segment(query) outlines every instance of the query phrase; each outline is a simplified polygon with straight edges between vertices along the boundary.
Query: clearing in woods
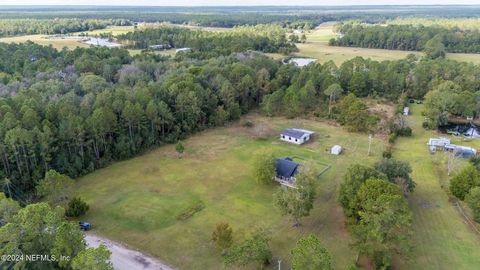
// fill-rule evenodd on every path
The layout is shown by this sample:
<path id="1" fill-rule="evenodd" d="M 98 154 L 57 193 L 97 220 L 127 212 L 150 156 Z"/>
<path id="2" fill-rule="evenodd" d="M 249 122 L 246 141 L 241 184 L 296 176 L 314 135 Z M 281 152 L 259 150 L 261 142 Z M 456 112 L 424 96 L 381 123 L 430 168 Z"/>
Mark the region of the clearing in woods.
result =
<path id="1" fill-rule="evenodd" d="M 357 252 L 350 246 L 351 238 L 345 227 L 343 213 L 337 201 L 338 188 L 347 167 L 354 163 L 371 164 L 380 159 L 385 146 L 385 139 L 374 137 L 371 156 L 367 156 L 369 135 L 350 133 L 331 123 L 308 120 L 290 120 L 283 118 L 266 118 L 251 113 L 243 121 L 251 121 L 255 125 L 249 128 L 237 122 L 228 127 L 210 129 L 184 140 L 185 152 L 183 157 L 179 158 L 172 145 L 162 146 L 142 156 L 115 163 L 77 180 L 78 195 L 86 200 L 91 208 L 84 218 L 94 224 L 95 233 L 125 243 L 134 248 L 145 251 L 180 269 L 218 269 L 222 262 L 219 252 L 215 250 L 211 241 L 211 234 L 217 223 L 228 222 L 233 228 L 235 241 L 239 240 L 257 226 L 264 226 L 272 232 L 271 247 L 276 260 L 282 259 L 282 268 L 288 269 L 289 253 L 299 238 L 310 233 L 316 233 L 333 257 L 335 268 L 346 269 L 354 262 Z M 265 185 L 256 183 L 252 170 L 252 156 L 265 150 L 273 151 L 277 157 L 298 157 L 299 162 L 312 159 L 320 172 L 326 163 L 333 166 L 319 177 L 318 196 L 310 216 L 301 220 L 302 226 L 294 229 L 291 218 L 281 216 L 273 201 L 273 194 L 279 188 L 277 184 Z M 305 127 L 316 132 L 314 141 L 301 146 L 281 142 L 277 136 L 284 127 Z M 345 152 L 339 156 L 329 155 L 328 150 L 335 144 L 343 145 Z M 192 208 L 197 212 L 190 216 Z"/>
<path id="2" fill-rule="evenodd" d="M 353 47 L 328 46 L 328 41 L 336 36 L 333 30 L 335 23 L 333 22 L 322 23 L 319 27 L 307 33 L 307 42 L 303 44 L 296 44 L 300 51 L 294 55 L 305 57 L 317 58 L 319 62 L 323 63 L 332 60 L 335 64 L 339 65 L 344 62 L 358 56 L 365 58 L 370 58 L 378 61 L 403 59 L 410 54 L 414 54 L 420 56 L 421 52 L 395 50 L 377 49 L 373 49 Z M 480 54 L 448 53 L 447 58 L 452 60 L 472 62 L 476 64 L 480 64 Z"/>
<path id="3" fill-rule="evenodd" d="M 38 44 L 46 46 L 52 45 L 56 49 L 60 50 L 66 47 L 69 49 L 73 49 L 77 47 L 88 48 L 90 45 L 83 43 L 77 39 L 56 39 L 48 38 L 56 35 L 47 35 L 40 34 L 36 35 L 28 35 L 9 37 L 0 38 L 0 42 L 11 43 L 20 43 L 28 41 L 31 41 Z M 104 29 L 98 29 L 90 31 L 70 33 L 69 32 L 68 36 L 77 36 L 82 33 L 92 36 L 111 33 L 114 36 L 135 30 L 133 26 L 109 26 Z"/>

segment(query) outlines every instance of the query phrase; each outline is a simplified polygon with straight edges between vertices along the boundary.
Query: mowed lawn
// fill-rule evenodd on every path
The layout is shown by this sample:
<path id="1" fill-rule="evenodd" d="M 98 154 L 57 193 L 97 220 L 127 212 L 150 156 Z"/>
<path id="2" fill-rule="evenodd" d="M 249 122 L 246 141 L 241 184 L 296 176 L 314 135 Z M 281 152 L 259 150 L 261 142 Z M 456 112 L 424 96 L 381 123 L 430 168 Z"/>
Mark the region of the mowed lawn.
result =
<path id="1" fill-rule="evenodd" d="M 412 54 L 419 56 L 422 56 L 421 52 L 395 50 L 375 49 L 352 47 L 329 46 L 328 41 L 332 38 L 336 38 L 336 35 L 333 30 L 335 23 L 331 22 L 327 22 L 322 24 L 318 27 L 307 34 L 307 42 L 303 44 L 297 44 L 299 51 L 296 55 L 303 57 L 310 57 L 317 58 L 320 63 L 332 61 L 339 65 L 346 61 L 359 56 L 364 58 L 368 58 L 379 61 L 404 59 L 407 55 Z M 480 54 L 447 53 L 447 58 L 454 60 L 472 62 L 476 64 L 480 64 Z"/>
<path id="2" fill-rule="evenodd" d="M 446 155 L 442 152 L 438 152 L 433 155 L 429 153 L 427 146 L 428 139 L 432 137 L 445 136 L 434 131 L 428 131 L 422 128 L 423 117 L 421 113 L 423 105 L 411 105 L 412 116 L 408 116 L 409 122 L 413 130 L 413 136 L 409 138 L 399 138 L 395 146 L 394 157 L 409 162 L 414 170 L 412 175 L 417 185 L 415 191 L 409 196 L 409 202 L 414 214 L 413 231 L 413 248 L 412 259 L 406 263 L 399 263 L 402 269 L 480 269 L 480 236 L 476 234 L 471 224 L 467 223 L 448 196 L 448 177 L 446 171 Z M 452 138 L 455 143 L 475 147 L 480 146 L 479 141 L 465 142 Z M 459 160 L 458 168 L 460 169 L 467 161 Z"/>
<path id="3" fill-rule="evenodd" d="M 77 180 L 77 193 L 90 204 L 90 210 L 83 219 L 93 223 L 95 233 L 123 242 L 132 247 L 149 253 L 180 269 L 223 269 L 221 257 L 214 248 L 210 239 L 215 225 L 220 222 L 227 222 L 233 227 L 235 241 L 239 241 L 257 226 L 263 226 L 271 232 L 272 239 L 271 244 L 275 261 L 280 258 L 284 269 L 288 269 L 289 253 L 299 238 L 310 233 L 315 233 L 330 252 L 337 269 L 345 269 L 354 262 L 357 254 L 350 244 L 352 240 L 345 227 L 343 213 L 337 202 L 338 188 L 347 167 L 354 163 L 371 164 L 380 158 L 386 142 L 380 138 L 373 139 L 371 156 L 367 156 L 368 146 L 368 135 L 349 133 L 341 127 L 311 120 L 290 120 L 282 118 L 268 118 L 249 114 L 248 119 L 254 123 L 254 127 L 248 128 L 236 123 L 229 127 L 211 129 L 192 136 L 184 141 L 186 151 L 182 159 L 178 158 L 173 145 L 165 145 L 139 157 L 115 163 L 108 167 L 94 172 Z M 252 172 L 253 157 L 264 150 L 273 151 L 277 157 L 287 156 L 294 157 L 300 162 L 311 159 L 318 170 L 324 169 L 323 163 L 331 164 L 331 168 L 319 177 L 318 195 L 311 216 L 303 219 L 301 228 L 294 228 L 290 217 L 283 217 L 274 205 L 273 194 L 280 187 L 276 184 L 264 185 L 256 183 Z M 307 128 L 317 132 L 314 141 L 302 146 L 293 145 L 279 141 L 277 135 L 281 129 L 293 126 Z M 203 201 L 205 208 L 186 220 L 178 220 L 177 216 Z M 341 156 L 331 156 L 327 150 L 335 144 L 341 144 L 346 150 Z M 256 139 L 258 133 L 270 134 L 268 139 Z"/>

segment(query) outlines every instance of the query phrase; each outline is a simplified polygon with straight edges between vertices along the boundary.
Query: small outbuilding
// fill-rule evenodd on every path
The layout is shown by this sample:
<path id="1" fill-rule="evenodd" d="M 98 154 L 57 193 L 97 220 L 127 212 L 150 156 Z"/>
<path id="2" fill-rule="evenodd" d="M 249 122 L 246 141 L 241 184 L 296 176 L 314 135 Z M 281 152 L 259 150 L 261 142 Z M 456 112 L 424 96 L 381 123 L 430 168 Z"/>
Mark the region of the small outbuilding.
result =
<path id="1" fill-rule="evenodd" d="M 192 49 L 190 48 L 178 48 L 177 50 L 176 48 L 176 53 L 181 53 L 179 52 L 187 53 L 192 51 Z"/>
<path id="2" fill-rule="evenodd" d="M 331 149 L 330 153 L 334 155 L 340 155 L 342 151 L 342 147 L 339 145 L 334 145 Z"/>
<path id="3" fill-rule="evenodd" d="M 282 131 L 280 135 L 280 139 L 287 142 L 297 144 L 299 145 L 309 141 L 314 133 L 315 132 L 307 130 L 301 129 L 291 128 L 287 128 Z"/>
<path id="4" fill-rule="evenodd" d="M 170 49 L 172 46 L 169 44 L 158 44 L 156 45 L 151 45 L 150 44 L 149 49 L 156 50 L 163 50 Z"/>

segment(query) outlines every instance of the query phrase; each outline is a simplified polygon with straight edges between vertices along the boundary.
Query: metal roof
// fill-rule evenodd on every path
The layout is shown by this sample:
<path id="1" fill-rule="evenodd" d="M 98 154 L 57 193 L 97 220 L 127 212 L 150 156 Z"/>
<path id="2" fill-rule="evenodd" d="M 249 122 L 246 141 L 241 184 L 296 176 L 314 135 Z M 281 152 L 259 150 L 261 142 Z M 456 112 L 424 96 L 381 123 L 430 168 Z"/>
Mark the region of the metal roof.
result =
<path id="1" fill-rule="evenodd" d="M 291 128 L 285 128 L 281 133 L 281 135 L 284 135 L 295 138 L 300 139 L 304 136 L 307 135 L 313 134 L 313 132 L 306 130 L 297 129 Z"/>
<path id="2" fill-rule="evenodd" d="M 276 160 L 276 173 L 278 178 L 279 176 L 288 178 L 292 177 L 298 172 L 297 169 L 300 164 L 293 162 L 291 158 L 286 157 L 284 158 L 280 158 Z"/>

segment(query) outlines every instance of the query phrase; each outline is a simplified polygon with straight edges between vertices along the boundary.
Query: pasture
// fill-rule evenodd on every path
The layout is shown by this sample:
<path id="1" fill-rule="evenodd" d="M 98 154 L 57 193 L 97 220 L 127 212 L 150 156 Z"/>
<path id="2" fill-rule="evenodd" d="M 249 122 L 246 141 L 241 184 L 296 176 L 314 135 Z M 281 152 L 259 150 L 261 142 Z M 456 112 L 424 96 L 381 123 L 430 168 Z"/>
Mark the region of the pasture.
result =
<path id="1" fill-rule="evenodd" d="M 45 46 L 51 46 L 56 49 L 60 50 L 65 47 L 69 49 L 74 49 L 77 47 L 88 48 L 90 45 L 83 43 L 79 40 L 75 39 L 51 39 L 49 35 L 40 35 L 28 35 L 9 37 L 0 38 L 0 42 L 11 43 L 20 43 L 24 42 L 29 41 Z M 128 32 L 134 30 L 133 26 L 110 26 L 103 29 L 98 29 L 90 31 L 82 32 L 71 33 L 68 35 L 76 36 L 82 33 L 87 34 L 91 36 L 99 35 L 103 33 L 112 33 L 113 36 Z"/>
<path id="2" fill-rule="evenodd" d="M 77 180 L 76 192 L 90 204 L 90 209 L 84 219 L 93 223 L 95 232 L 151 254 L 181 269 L 219 269 L 222 262 L 210 239 L 215 225 L 220 222 L 227 222 L 233 227 L 235 242 L 258 226 L 266 227 L 271 233 L 271 246 L 275 261 L 280 258 L 283 262 L 282 268 L 288 269 L 289 253 L 299 238 L 310 233 L 315 233 L 331 253 L 336 269 L 345 269 L 355 261 L 357 255 L 350 245 L 352 238 L 345 228 L 343 212 L 337 202 L 338 188 L 346 168 L 353 163 L 371 164 L 379 159 L 385 146 L 385 139 L 375 137 L 372 144 L 372 154 L 368 157 L 368 135 L 350 133 L 332 123 L 305 120 L 263 117 L 250 113 L 245 119 L 254 123 L 254 127 L 246 127 L 239 122 L 229 126 L 204 131 L 185 140 L 185 152 L 183 158 L 179 158 L 172 145 L 165 145 L 136 158 L 115 163 Z M 318 178 L 318 196 L 310 216 L 301 220 L 302 226 L 294 229 L 292 220 L 288 217 L 281 216 L 273 201 L 273 194 L 280 187 L 276 184 L 264 185 L 256 183 L 252 170 L 252 156 L 265 150 L 272 151 L 277 157 L 290 156 L 299 157 L 298 161 L 312 159 L 320 171 L 325 163 L 333 166 Z M 316 131 L 315 140 L 302 146 L 285 143 L 276 138 L 284 127 L 302 127 Z M 327 152 L 333 144 L 340 144 L 346 149 L 343 155 L 333 156 Z M 190 210 L 204 205 L 204 208 L 185 220 L 177 218 Z"/>
<path id="3" fill-rule="evenodd" d="M 475 231 L 476 224 L 469 223 L 455 204 L 453 199 L 448 196 L 448 178 L 446 170 L 447 156 L 441 151 L 430 155 L 426 144 L 430 137 L 446 136 L 436 132 L 423 129 L 421 125 L 423 120 L 421 112 L 424 105 L 410 104 L 413 115 L 408 116 L 409 123 L 413 130 L 413 136 L 408 138 L 399 138 L 395 144 L 394 157 L 398 159 L 407 161 L 411 164 L 413 171 L 412 176 L 417 185 L 415 190 L 409 197 L 409 203 L 413 213 L 413 245 L 412 260 L 405 262 L 397 262 L 402 269 L 476 269 L 480 263 L 480 236 Z M 480 145 L 480 141 L 465 142 L 451 136 L 452 142 L 478 148 Z M 458 159 L 458 170 L 465 164 L 467 160 Z"/>
<path id="4" fill-rule="evenodd" d="M 307 34 L 307 42 L 297 44 L 299 52 L 294 54 L 297 56 L 317 58 L 320 63 L 324 63 L 332 60 L 335 64 L 339 65 L 346 61 L 359 56 L 364 58 L 368 58 L 379 61 L 404 59 L 407 55 L 412 54 L 419 56 L 422 56 L 421 52 L 406 51 L 394 50 L 376 49 L 349 47 L 329 46 L 328 41 L 336 36 L 333 30 L 334 26 L 334 23 L 330 22 L 321 24 L 321 25 Z M 480 54 L 447 53 L 447 58 L 453 60 L 471 62 L 476 64 L 480 64 Z"/>

